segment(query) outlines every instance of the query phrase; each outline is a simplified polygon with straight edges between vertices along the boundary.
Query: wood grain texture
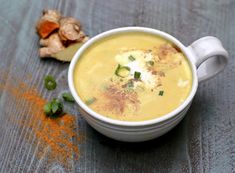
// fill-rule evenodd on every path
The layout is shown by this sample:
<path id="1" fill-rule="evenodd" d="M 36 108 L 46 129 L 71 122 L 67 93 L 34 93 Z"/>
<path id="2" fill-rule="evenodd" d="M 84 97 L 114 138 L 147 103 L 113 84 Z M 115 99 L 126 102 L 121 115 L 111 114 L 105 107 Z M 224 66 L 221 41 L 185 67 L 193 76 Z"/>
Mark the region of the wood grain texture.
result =
<path id="1" fill-rule="evenodd" d="M 4 88 L 0 93 L 0 172 L 7 173 L 14 172 L 64 172 L 99 173 L 139 173 L 170 172 L 231 173 L 235 172 L 235 58 L 235 28 L 235 0 L 229 0 L 120 0 L 50 0 L 46 1 L 8 0 L 0 0 L 0 81 Z M 28 115 L 28 109 L 15 109 L 20 103 L 7 95 L 6 88 L 15 84 L 17 79 L 25 82 L 30 86 L 35 86 L 40 94 L 47 99 L 54 97 L 68 89 L 66 78 L 67 74 L 68 64 L 50 60 L 41 61 L 38 57 L 38 39 L 34 29 L 35 23 L 44 8 L 54 8 L 59 10 L 65 15 L 73 16 L 81 20 L 85 31 L 91 36 L 110 29 L 125 26 L 143 26 L 150 27 L 165 31 L 176 37 L 186 45 L 203 36 L 212 35 L 221 39 L 230 56 L 230 60 L 226 70 L 215 78 L 200 85 L 191 108 L 182 122 L 173 130 L 167 134 L 155 140 L 143 143 L 132 144 L 117 142 L 103 136 L 92 129 L 80 115 L 75 105 L 67 105 L 68 111 L 76 116 L 78 133 L 82 133 L 86 139 L 83 143 L 78 143 L 80 151 L 80 159 L 70 161 L 65 169 L 60 162 L 47 162 L 47 147 L 44 154 L 40 159 L 35 154 L 38 148 L 26 140 L 26 133 L 34 140 L 38 142 L 35 136 L 26 126 L 20 127 L 12 124 L 9 119 L 22 119 L 23 115 Z M 47 74 L 54 75 L 61 84 L 55 92 L 49 92 L 44 89 L 42 83 L 43 77 Z M 32 79 L 28 79 L 28 75 L 32 75 Z M 36 120 L 29 119 L 37 124 Z"/>

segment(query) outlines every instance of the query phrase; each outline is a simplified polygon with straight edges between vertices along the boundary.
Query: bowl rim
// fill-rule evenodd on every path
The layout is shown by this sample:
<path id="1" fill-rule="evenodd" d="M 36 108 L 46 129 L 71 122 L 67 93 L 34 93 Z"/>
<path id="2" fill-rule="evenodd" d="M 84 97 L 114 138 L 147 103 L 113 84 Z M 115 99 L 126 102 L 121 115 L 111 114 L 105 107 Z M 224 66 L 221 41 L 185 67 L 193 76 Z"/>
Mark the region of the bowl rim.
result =
<path id="1" fill-rule="evenodd" d="M 123 28 L 118 28 L 109 30 L 101 33 L 93 37 L 80 47 L 74 55 L 69 67 L 68 74 L 68 80 L 69 88 L 75 100 L 81 108 L 91 116 L 105 123 L 113 125 L 122 126 L 145 126 L 154 124 L 162 122 L 167 120 L 177 115 L 189 105 L 193 98 L 197 90 L 198 84 L 198 80 L 196 67 L 192 56 L 188 50 L 181 42 L 171 35 L 165 32 L 156 29 L 144 27 L 121 27 Z M 125 33 L 127 32 L 141 32 L 153 34 L 153 35 L 157 35 L 164 38 L 178 46 L 185 55 L 191 67 L 193 80 L 192 87 L 190 93 L 183 103 L 175 109 L 172 111 L 160 117 L 155 118 L 153 119 L 141 121 L 126 121 L 118 120 L 106 117 L 94 111 L 85 104 L 81 99 L 77 93 L 74 85 L 73 74 L 76 64 L 83 52 L 95 42 L 103 38 L 108 36 L 113 35 L 120 33 Z"/>

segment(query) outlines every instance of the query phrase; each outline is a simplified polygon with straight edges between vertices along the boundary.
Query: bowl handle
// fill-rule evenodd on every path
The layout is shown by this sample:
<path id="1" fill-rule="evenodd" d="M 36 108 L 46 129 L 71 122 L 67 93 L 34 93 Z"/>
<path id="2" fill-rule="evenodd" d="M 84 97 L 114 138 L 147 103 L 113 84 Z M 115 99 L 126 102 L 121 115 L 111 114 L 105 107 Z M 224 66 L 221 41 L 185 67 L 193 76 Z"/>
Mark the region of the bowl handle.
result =
<path id="1" fill-rule="evenodd" d="M 221 42 L 218 38 L 211 36 L 207 36 L 202 38 L 201 38 L 192 43 L 188 48 L 189 51 L 192 55 L 195 64 L 197 68 L 197 73 L 199 82 L 201 82 L 209 79 L 213 77 L 223 70 L 226 65 L 228 61 L 228 53 L 224 48 Z"/>

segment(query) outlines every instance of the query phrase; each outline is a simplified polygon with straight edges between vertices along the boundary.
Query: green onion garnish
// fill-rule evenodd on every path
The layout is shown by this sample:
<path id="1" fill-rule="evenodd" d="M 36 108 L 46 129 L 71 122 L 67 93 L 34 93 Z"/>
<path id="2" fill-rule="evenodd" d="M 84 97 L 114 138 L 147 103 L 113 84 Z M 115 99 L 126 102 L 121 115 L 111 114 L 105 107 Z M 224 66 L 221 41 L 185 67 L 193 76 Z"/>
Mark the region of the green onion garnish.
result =
<path id="1" fill-rule="evenodd" d="M 115 75 L 116 75 L 123 78 L 128 76 L 130 72 L 130 68 L 126 66 L 121 66 L 119 63 L 118 66 L 115 71 Z"/>
<path id="2" fill-rule="evenodd" d="M 159 91 L 159 95 L 162 96 L 163 96 L 164 92 L 165 91 Z"/>
<path id="3" fill-rule="evenodd" d="M 49 115 L 51 112 L 52 107 L 51 109 L 51 103 L 48 103 L 44 105 L 44 113 L 47 115 Z"/>
<path id="4" fill-rule="evenodd" d="M 123 86 L 122 84 L 122 88 L 124 88 L 130 91 L 131 90 L 133 89 L 134 85 L 132 78 L 131 80 L 128 80 Z"/>
<path id="5" fill-rule="evenodd" d="M 54 115 L 58 110 L 59 108 L 59 104 L 57 102 L 53 102 L 51 106 L 51 110 Z"/>
<path id="6" fill-rule="evenodd" d="M 141 73 L 136 71 L 134 73 L 134 77 L 135 79 L 139 79 L 141 75 Z"/>
<path id="7" fill-rule="evenodd" d="M 96 99 L 97 98 L 93 97 L 89 99 L 84 102 L 88 105 L 90 105 L 96 101 Z"/>
<path id="8" fill-rule="evenodd" d="M 62 115 L 63 115 L 63 105 L 61 101 L 57 99 L 53 99 L 52 101 L 47 103 L 47 104 L 44 105 L 44 112 L 48 117 L 52 118 L 56 118 Z"/>
<path id="9" fill-rule="evenodd" d="M 72 93 L 63 93 L 62 96 L 65 101 L 70 102 L 74 102 L 75 101 L 72 95 L 70 94 Z"/>
<path id="10" fill-rule="evenodd" d="M 54 90 L 56 88 L 57 84 L 55 80 L 52 76 L 48 75 L 44 78 L 44 85 L 46 89 L 50 90 Z"/>
<path id="11" fill-rule="evenodd" d="M 148 66 L 153 66 L 154 65 L 154 61 L 148 61 L 146 62 Z"/>
<path id="12" fill-rule="evenodd" d="M 130 88 L 134 87 L 134 84 L 132 80 L 129 80 L 126 85 L 129 89 Z"/>
<path id="13" fill-rule="evenodd" d="M 135 61 L 135 58 L 131 55 L 127 58 L 131 61 Z"/>

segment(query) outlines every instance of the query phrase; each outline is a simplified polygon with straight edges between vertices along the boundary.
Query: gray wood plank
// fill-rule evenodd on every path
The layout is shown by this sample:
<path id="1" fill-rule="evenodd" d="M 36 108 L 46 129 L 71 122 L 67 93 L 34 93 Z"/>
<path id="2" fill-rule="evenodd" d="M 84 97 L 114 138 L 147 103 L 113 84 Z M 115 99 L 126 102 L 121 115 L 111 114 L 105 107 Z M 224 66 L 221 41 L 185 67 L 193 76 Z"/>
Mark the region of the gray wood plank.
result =
<path id="1" fill-rule="evenodd" d="M 112 0 L 94 0 L 84 1 L 80 0 L 60 1 L 53 0 L 29 2 L 25 0 L 12 0 L 6 1 L 0 0 L 0 60 L 0 111 L 0 172 L 80 172 L 84 173 L 107 172 L 131 172 L 205 172 L 222 173 L 235 172 L 235 82 L 235 54 L 234 43 L 235 33 L 234 29 L 235 23 L 235 0 L 179 0 L 173 1 L 157 0 L 124 0 L 120 1 Z M 38 38 L 33 28 L 43 8 L 54 8 L 60 10 L 63 14 L 73 16 L 81 20 L 85 31 L 92 36 L 109 29 L 126 26 L 143 26 L 150 27 L 165 31 L 173 35 L 187 45 L 196 39 L 208 35 L 213 35 L 220 38 L 230 53 L 230 60 L 227 69 L 215 78 L 200 85 L 192 106 L 184 120 L 173 130 L 160 138 L 144 143 L 131 144 L 118 142 L 107 138 L 93 130 L 80 115 L 75 105 L 66 105 L 66 110 L 76 117 L 76 130 L 78 134 L 82 134 L 86 139 L 82 142 L 73 142 L 79 146 L 80 154 L 79 160 L 72 159 L 67 163 L 66 167 L 55 159 L 51 161 L 48 160 L 50 153 L 46 152 L 42 157 L 37 157 L 38 147 L 28 141 L 28 137 L 37 144 L 39 142 L 33 132 L 28 128 L 27 124 L 20 126 L 14 124 L 9 120 L 16 120 L 20 121 L 27 117 L 29 122 L 38 122 L 29 116 L 31 107 L 27 102 L 16 100 L 8 94 L 7 88 L 23 81 L 30 87 L 35 87 L 41 96 L 47 99 L 54 97 L 68 89 L 66 80 L 68 64 L 50 60 L 43 61 L 38 59 Z M 44 89 L 42 84 L 43 78 L 46 74 L 55 75 L 60 84 L 56 91 L 49 92 Z"/>

